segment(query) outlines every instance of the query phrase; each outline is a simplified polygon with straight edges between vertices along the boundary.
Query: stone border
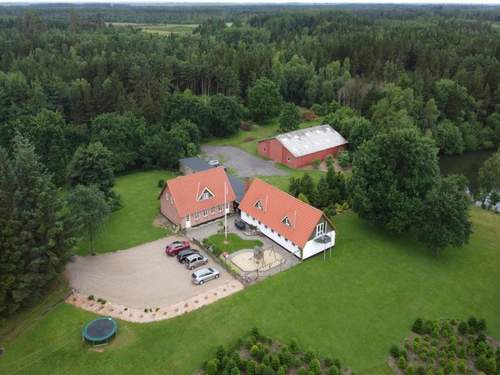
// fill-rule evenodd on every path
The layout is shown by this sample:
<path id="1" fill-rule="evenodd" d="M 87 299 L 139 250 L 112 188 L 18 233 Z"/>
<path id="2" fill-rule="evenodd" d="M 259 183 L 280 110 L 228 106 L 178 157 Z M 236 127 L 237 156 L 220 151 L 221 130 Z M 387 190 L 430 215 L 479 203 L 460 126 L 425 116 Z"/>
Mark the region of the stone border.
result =
<path id="1" fill-rule="evenodd" d="M 123 320 L 136 323 L 147 323 L 169 319 L 179 316 L 215 302 L 239 291 L 244 288 L 243 284 L 235 279 L 220 286 L 181 302 L 168 306 L 158 308 L 152 307 L 152 312 L 144 312 L 144 309 L 130 308 L 123 305 L 107 302 L 102 304 L 94 300 L 89 300 L 87 295 L 79 293 L 75 291 L 68 297 L 65 302 L 81 309 L 105 316 L 109 316 Z"/>

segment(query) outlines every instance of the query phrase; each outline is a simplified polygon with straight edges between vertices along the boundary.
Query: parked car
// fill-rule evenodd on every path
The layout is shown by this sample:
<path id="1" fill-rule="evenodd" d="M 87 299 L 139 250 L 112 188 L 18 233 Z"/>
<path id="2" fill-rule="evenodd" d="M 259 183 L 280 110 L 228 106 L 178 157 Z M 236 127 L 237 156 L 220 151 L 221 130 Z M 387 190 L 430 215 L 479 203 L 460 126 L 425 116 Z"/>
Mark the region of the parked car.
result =
<path id="1" fill-rule="evenodd" d="M 194 284 L 200 285 L 210 280 L 219 278 L 220 274 L 218 270 L 214 269 L 216 268 L 206 267 L 208 268 L 203 268 L 197 271 L 192 274 L 192 280 Z"/>
<path id="2" fill-rule="evenodd" d="M 184 263 L 184 262 L 186 258 L 187 257 L 194 254 L 198 254 L 200 253 L 196 250 L 192 249 L 181 250 L 177 255 L 177 259 L 180 263 Z"/>
<path id="3" fill-rule="evenodd" d="M 199 254 L 192 254 L 187 256 L 184 261 L 185 266 L 190 270 L 192 270 L 202 265 L 206 265 L 208 262 L 208 258 L 203 255 L 198 253 Z"/>
<path id="4" fill-rule="evenodd" d="M 176 256 L 179 252 L 183 250 L 190 249 L 190 242 L 186 240 L 181 240 L 183 241 L 175 241 L 167 245 L 165 251 L 168 256 Z"/>
<path id="5" fill-rule="evenodd" d="M 234 223 L 236 228 L 240 230 L 245 230 L 246 228 L 246 224 L 243 220 L 239 219 L 235 219 L 235 223 Z"/>

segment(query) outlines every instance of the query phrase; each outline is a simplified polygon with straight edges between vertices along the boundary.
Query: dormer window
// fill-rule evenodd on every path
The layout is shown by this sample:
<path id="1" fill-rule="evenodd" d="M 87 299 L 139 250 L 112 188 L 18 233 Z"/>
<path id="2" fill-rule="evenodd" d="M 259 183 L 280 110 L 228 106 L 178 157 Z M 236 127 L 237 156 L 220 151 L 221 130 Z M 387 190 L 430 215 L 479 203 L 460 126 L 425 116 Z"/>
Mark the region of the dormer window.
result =
<path id="1" fill-rule="evenodd" d="M 291 227 L 291 224 L 289 220 L 288 216 L 285 216 L 282 220 L 281 222 L 289 227 Z"/>
<path id="2" fill-rule="evenodd" d="M 258 200 L 255 204 L 254 206 L 259 209 L 262 210 L 263 210 L 263 208 L 262 204 L 260 200 Z"/>
<path id="3" fill-rule="evenodd" d="M 214 197 L 214 194 L 207 188 L 206 187 L 200 195 L 198 199 L 200 201 L 206 200 L 210 199 Z"/>

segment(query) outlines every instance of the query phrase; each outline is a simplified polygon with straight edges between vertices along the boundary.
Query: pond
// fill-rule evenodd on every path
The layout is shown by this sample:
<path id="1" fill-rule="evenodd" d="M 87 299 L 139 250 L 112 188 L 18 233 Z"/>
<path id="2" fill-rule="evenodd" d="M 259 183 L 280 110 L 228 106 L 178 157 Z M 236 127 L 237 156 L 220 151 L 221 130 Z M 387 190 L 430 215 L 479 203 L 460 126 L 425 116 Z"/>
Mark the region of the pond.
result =
<path id="1" fill-rule="evenodd" d="M 442 175 L 457 174 L 463 174 L 469 180 L 469 188 L 473 194 L 479 190 L 478 181 L 478 173 L 484 162 L 493 154 L 494 150 L 483 150 L 481 151 L 468 152 L 461 155 L 445 156 L 441 156 L 439 159 L 439 164 Z"/>

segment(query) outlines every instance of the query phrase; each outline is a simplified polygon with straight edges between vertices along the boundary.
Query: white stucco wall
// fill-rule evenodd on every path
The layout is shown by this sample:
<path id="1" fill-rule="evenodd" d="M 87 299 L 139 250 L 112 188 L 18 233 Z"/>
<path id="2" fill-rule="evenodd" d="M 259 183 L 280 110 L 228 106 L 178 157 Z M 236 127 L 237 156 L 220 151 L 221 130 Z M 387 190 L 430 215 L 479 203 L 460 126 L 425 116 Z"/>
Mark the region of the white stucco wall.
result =
<path id="1" fill-rule="evenodd" d="M 324 243 L 319 243 L 313 240 L 308 241 L 305 246 L 303 252 L 303 259 L 306 259 L 314 255 L 324 251 L 334 246 L 335 244 L 335 235 L 336 235 L 335 231 L 330 231 L 332 232 L 325 233 L 325 234 L 330 236 L 331 241 L 328 243 L 322 244 Z"/>
<path id="2" fill-rule="evenodd" d="M 241 219 L 248 224 L 252 225 L 256 227 L 265 235 L 272 240 L 277 243 L 281 246 L 286 249 L 294 255 L 301 259 L 301 253 L 299 247 L 295 245 L 290 241 L 279 235 L 274 231 L 273 231 L 268 227 L 261 223 L 259 224 L 258 220 L 255 219 L 242 210 L 241 213 Z"/>

